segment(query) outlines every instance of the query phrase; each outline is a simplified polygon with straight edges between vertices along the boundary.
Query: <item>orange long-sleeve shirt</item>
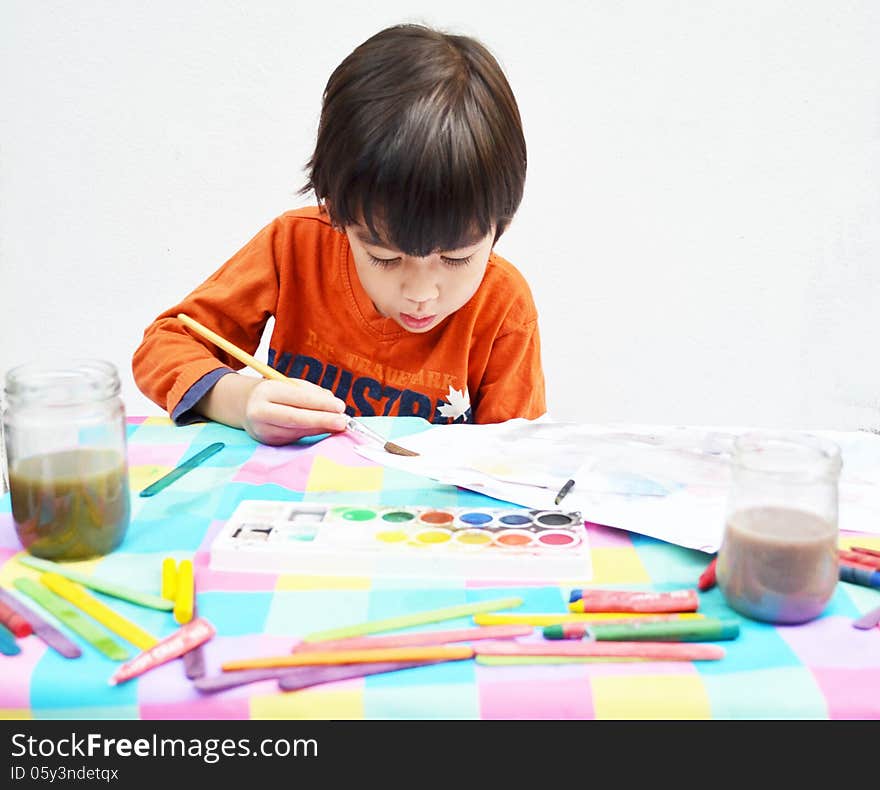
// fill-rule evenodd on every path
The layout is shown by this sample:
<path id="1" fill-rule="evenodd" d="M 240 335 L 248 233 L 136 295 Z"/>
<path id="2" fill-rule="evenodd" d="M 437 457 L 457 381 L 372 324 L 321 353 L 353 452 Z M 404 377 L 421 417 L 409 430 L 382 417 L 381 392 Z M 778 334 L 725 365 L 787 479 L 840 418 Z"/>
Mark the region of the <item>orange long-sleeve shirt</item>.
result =
<path id="1" fill-rule="evenodd" d="M 535 418 L 547 411 L 536 309 L 527 282 L 511 264 L 493 252 L 481 284 L 468 303 L 426 333 L 411 333 L 378 313 L 359 282 L 347 237 L 333 228 L 325 214 L 316 207 L 287 212 L 270 223 L 208 279 L 176 305 L 159 315 L 146 331 L 133 357 L 132 370 L 139 389 L 180 423 L 201 419 L 191 410 L 221 376 L 243 367 L 239 362 L 187 330 L 175 317 L 182 311 L 253 355 L 269 318 L 275 316 L 267 363 L 289 376 L 308 380 L 331 390 L 347 404 L 347 413 L 356 416 L 389 415 L 418 416 L 435 423 L 463 422 L 494 423 L 517 417 Z"/>

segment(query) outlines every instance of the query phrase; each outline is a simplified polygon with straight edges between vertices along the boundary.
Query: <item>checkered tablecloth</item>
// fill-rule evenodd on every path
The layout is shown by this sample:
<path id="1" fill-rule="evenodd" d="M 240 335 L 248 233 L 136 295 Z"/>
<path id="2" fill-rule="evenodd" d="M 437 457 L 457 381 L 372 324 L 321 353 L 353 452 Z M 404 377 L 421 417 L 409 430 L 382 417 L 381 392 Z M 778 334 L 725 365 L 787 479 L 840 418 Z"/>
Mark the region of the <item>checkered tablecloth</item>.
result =
<path id="1" fill-rule="evenodd" d="M 743 620 L 738 640 L 723 643 L 727 656 L 720 661 L 518 666 L 481 666 L 472 661 L 453 662 L 284 693 L 270 680 L 211 695 L 193 689 L 179 659 L 114 688 L 106 682 L 118 665 L 75 637 L 84 650 L 81 659 L 65 660 L 33 635 L 20 640 L 21 655 L 0 657 L 0 718 L 83 719 L 255 719 L 278 718 L 333 719 L 773 719 L 880 718 L 880 629 L 860 631 L 850 625 L 861 613 L 880 605 L 880 591 L 841 583 L 824 616 L 806 625 L 779 627 Z M 176 428 L 165 418 L 129 418 L 128 446 L 133 513 L 123 546 L 109 556 L 79 564 L 81 570 L 157 593 L 164 556 L 195 560 L 198 613 L 214 625 L 218 633 L 204 648 L 209 674 L 227 660 L 288 652 L 300 636 L 323 629 L 473 601 L 516 595 L 525 599 L 519 612 L 565 612 L 570 588 L 584 585 L 584 579 L 557 579 L 528 584 L 406 578 L 319 577 L 211 571 L 208 564 L 209 542 L 242 499 L 273 499 L 394 505 L 499 506 L 497 500 L 372 464 L 354 451 L 351 439 L 344 435 L 284 448 L 261 447 L 242 432 L 211 423 Z M 592 586 L 657 591 L 694 587 L 709 558 L 705 554 L 612 528 L 588 524 L 593 567 Z M 8 493 L 0 499 L 0 585 L 8 589 L 16 575 L 36 575 L 13 560 L 22 549 L 15 536 Z M 225 449 L 151 499 L 136 493 L 197 450 L 214 441 L 225 442 Z M 169 614 L 95 595 L 160 638 L 177 628 Z M 428 426 L 416 418 L 369 418 L 370 425 L 393 440 Z M 701 594 L 701 613 L 733 616 L 716 589 Z M 840 543 L 880 547 L 880 537 L 843 534 Z M 424 627 L 448 629 L 473 625 L 469 618 Z"/>

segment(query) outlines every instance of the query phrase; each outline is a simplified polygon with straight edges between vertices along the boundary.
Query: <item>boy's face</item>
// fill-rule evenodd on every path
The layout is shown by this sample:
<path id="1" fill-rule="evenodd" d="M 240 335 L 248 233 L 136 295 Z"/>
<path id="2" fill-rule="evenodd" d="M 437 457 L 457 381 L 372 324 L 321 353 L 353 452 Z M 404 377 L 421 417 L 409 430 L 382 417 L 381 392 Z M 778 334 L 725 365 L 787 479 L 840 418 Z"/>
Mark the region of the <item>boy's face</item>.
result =
<path id="1" fill-rule="evenodd" d="M 362 286 L 380 314 L 392 319 L 409 332 L 418 333 L 427 332 L 464 305 L 476 291 L 482 280 L 496 235 L 493 227 L 485 237 L 478 238 L 457 249 L 439 251 L 422 258 L 405 255 L 379 239 L 374 239 L 365 224 L 346 225 L 345 231 L 351 247 L 356 268 Z"/>

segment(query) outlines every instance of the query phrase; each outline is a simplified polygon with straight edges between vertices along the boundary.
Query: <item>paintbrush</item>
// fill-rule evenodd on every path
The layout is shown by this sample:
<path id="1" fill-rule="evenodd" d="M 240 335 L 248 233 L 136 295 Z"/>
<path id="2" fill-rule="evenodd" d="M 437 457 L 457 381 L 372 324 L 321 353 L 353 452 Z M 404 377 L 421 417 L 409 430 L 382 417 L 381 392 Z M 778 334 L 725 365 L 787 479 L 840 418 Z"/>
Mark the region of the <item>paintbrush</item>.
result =
<path id="1" fill-rule="evenodd" d="M 239 348 L 232 343 L 185 314 L 179 313 L 176 317 L 187 327 L 225 351 L 231 356 L 261 375 L 265 378 L 297 385 L 303 383 L 298 379 L 288 377 Z M 386 452 L 403 456 L 415 456 L 419 454 L 406 449 L 386 439 L 362 423 L 350 417 L 347 420 L 346 429 L 350 432 L 369 439 L 382 445 Z"/>

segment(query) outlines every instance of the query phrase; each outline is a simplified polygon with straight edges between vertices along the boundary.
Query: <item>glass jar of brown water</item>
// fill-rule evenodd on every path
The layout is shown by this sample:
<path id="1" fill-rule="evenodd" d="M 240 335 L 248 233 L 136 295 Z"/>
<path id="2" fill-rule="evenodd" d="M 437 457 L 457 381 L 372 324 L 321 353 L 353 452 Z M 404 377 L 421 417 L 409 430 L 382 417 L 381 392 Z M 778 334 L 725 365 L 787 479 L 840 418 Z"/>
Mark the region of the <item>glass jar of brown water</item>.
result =
<path id="1" fill-rule="evenodd" d="M 9 370 L 5 376 L 3 422 L 13 519 L 19 539 L 26 550 L 35 556 L 55 560 L 85 559 L 106 554 L 120 545 L 129 524 L 130 502 L 126 450 L 126 424 L 118 374 L 113 364 L 98 360 L 74 360 L 59 366 L 27 364 Z"/>
<path id="2" fill-rule="evenodd" d="M 779 624 L 803 623 L 816 618 L 822 613 L 836 588 L 839 572 L 838 549 L 838 483 L 841 466 L 840 450 L 835 443 L 807 434 L 776 432 L 754 432 L 739 436 L 735 442 L 732 459 L 732 484 L 728 501 L 724 535 L 717 559 L 716 576 L 718 585 L 728 604 L 739 613 L 754 619 Z"/>

